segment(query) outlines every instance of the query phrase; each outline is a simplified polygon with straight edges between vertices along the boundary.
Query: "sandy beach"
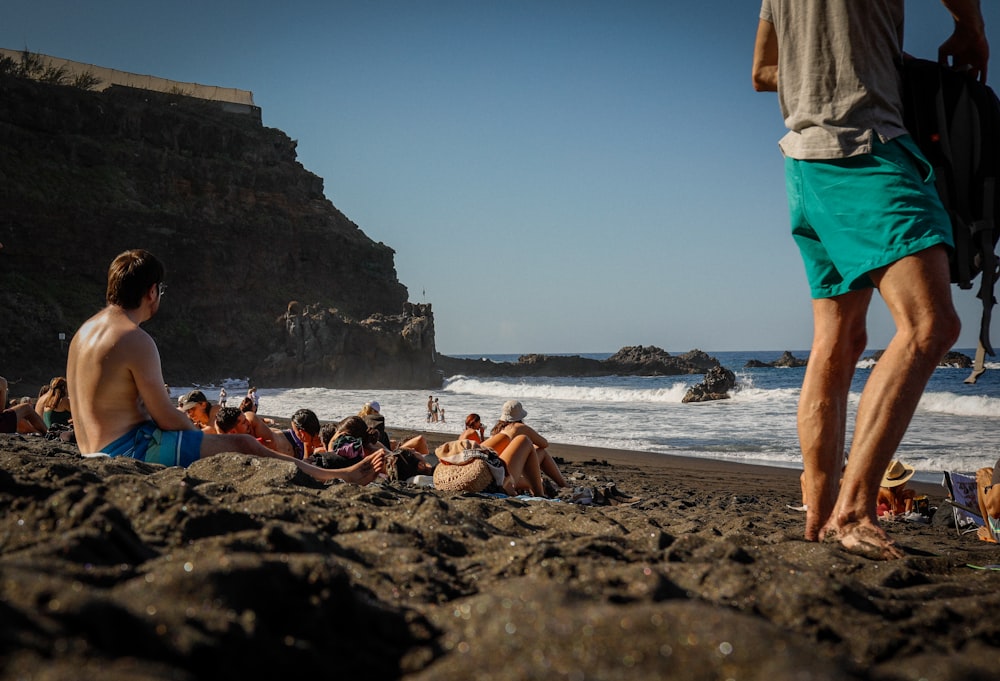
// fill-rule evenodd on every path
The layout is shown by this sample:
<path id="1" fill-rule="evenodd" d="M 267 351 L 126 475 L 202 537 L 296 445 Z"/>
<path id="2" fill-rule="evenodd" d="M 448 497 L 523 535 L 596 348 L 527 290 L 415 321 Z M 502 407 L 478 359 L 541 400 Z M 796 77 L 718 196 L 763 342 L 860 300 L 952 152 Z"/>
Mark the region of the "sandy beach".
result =
<path id="1" fill-rule="evenodd" d="M 897 521 L 889 528 L 907 557 L 883 564 L 845 553 L 838 546 L 801 541 L 803 514 L 787 507 L 799 503 L 798 472 L 660 455 L 552 445 L 571 484 L 599 491 L 600 506 L 464 495 L 401 484 L 319 485 L 286 463 L 227 453 L 180 470 L 124 459 L 83 459 L 74 446 L 32 437 L 1 435 L 0 457 L 0 679 L 242 679 L 294 674 L 308 678 L 423 679 L 793 679 L 996 679 L 1000 662 L 1000 572 L 969 567 L 1000 563 L 1000 549 L 941 525 Z M 915 485 L 939 506 L 943 487 Z"/>

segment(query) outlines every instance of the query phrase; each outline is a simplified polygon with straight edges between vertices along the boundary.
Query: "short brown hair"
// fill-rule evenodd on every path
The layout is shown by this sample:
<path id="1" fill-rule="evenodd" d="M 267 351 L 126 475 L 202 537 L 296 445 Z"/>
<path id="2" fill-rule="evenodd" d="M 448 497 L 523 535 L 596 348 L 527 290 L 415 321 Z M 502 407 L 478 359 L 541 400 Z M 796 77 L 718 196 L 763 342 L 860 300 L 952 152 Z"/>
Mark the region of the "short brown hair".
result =
<path id="1" fill-rule="evenodd" d="M 140 306 L 142 298 L 151 286 L 161 283 L 165 272 L 163 265 L 152 253 L 142 249 L 132 249 L 119 254 L 109 266 L 106 296 L 107 305 L 117 305 L 128 310 L 136 309 Z"/>

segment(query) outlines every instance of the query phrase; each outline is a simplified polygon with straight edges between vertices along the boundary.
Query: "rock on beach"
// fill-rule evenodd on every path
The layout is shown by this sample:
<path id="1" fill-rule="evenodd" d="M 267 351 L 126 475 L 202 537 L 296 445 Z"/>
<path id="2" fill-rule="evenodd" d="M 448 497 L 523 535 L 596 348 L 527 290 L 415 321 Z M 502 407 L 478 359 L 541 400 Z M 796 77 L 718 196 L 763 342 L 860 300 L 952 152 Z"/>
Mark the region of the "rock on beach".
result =
<path id="1" fill-rule="evenodd" d="M 882 564 L 848 554 L 838 547 L 802 541 L 803 515 L 787 508 L 798 503 L 798 471 L 645 454 L 552 445 L 571 484 L 615 491 L 605 506 L 466 495 L 386 482 L 363 486 L 318 484 L 286 463 L 226 453 L 179 470 L 125 459 L 83 459 L 72 445 L 26 436 L 0 437 L 0 679 L 247 679 L 294 673 L 311 678 L 436 679 L 778 679 L 995 679 L 1000 642 L 1000 573 L 967 566 L 1000 563 L 1000 549 L 941 525 L 895 522 L 888 530 L 906 550 L 906 558 Z M 939 504 L 942 492 L 931 485 L 932 504 Z"/>

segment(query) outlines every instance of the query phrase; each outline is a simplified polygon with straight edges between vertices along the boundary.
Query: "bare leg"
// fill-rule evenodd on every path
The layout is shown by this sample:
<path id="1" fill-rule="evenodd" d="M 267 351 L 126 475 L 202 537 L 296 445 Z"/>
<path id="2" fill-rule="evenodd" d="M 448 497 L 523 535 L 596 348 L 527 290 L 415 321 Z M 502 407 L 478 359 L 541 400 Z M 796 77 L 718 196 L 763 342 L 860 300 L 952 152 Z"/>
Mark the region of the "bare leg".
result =
<path id="1" fill-rule="evenodd" d="M 866 344 L 865 320 L 872 293 L 869 289 L 832 298 L 813 300 L 814 337 L 798 405 L 798 431 L 803 457 L 804 470 L 801 478 L 803 505 L 807 506 L 805 538 L 813 542 L 820 538 L 820 530 L 829 518 L 836 500 L 843 463 L 849 390 L 857 362 Z"/>
<path id="2" fill-rule="evenodd" d="M 423 455 L 428 455 L 429 451 L 428 445 L 426 439 L 423 435 L 418 435 L 404 442 L 400 447 L 401 448 L 414 450 Z"/>
<path id="3" fill-rule="evenodd" d="M 202 440 L 201 451 L 202 458 L 225 452 L 236 452 L 285 461 L 293 463 L 302 471 L 319 481 L 324 482 L 337 479 L 356 484 L 363 485 L 370 483 L 381 474 L 385 474 L 384 450 L 380 450 L 349 467 L 338 469 L 324 469 L 269 449 L 261 444 L 253 437 L 247 434 L 217 435 L 205 434 Z"/>
<path id="4" fill-rule="evenodd" d="M 0 411 L 4 410 L 8 408 L 7 399 L 8 401 L 8 381 L 4 377 L 0 377 Z"/>
<path id="5" fill-rule="evenodd" d="M 509 477 L 504 483 L 504 487 L 510 492 L 508 481 L 516 489 L 527 487 L 536 496 L 544 496 L 544 491 L 538 462 L 533 444 L 525 436 L 520 435 L 513 438 L 500 456 L 506 462 Z"/>
<path id="6" fill-rule="evenodd" d="M 903 555 L 877 523 L 876 506 L 879 483 L 907 428 L 927 382 L 943 356 L 959 336 L 960 324 L 951 302 L 947 257 L 943 247 L 934 247 L 904 258 L 872 275 L 894 319 L 896 333 L 869 377 L 860 399 L 851 451 L 836 505 L 819 535 L 833 534 L 847 550 L 875 558 L 890 559 Z"/>
<path id="7" fill-rule="evenodd" d="M 17 414 L 18 420 L 18 432 L 27 434 L 36 433 L 44 434 L 49 431 L 43 420 L 31 405 L 26 403 L 16 405 L 10 408 Z"/>
<path id="8" fill-rule="evenodd" d="M 569 486 L 561 474 L 560 470 L 546 448 L 536 448 L 536 453 L 541 471 L 554 481 L 560 488 Z"/>

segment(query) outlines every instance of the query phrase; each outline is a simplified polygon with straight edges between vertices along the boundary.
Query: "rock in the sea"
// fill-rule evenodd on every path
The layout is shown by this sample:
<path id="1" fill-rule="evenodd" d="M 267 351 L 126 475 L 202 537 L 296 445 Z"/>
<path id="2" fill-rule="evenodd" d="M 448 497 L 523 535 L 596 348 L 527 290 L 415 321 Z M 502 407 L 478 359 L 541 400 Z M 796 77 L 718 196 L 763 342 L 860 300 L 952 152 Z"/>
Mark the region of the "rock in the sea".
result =
<path id="1" fill-rule="evenodd" d="M 807 365 L 807 360 L 796 358 L 791 352 L 786 350 L 778 359 L 772 362 L 765 362 L 754 359 L 749 360 L 744 366 L 747 368 L 776 368 L 803 367 Z"/>
<path id="2" fill-rule="evenodd" d="M 963 353 L 955 351 L 949 351 L 939 363 L 938 366 L 952 368 L 964 368 L 962 369 L 972 368 L 973 364 L 973 359 Z M 885 350 L 879 350 L 872 353 L 867 359 L 878 363 Z"/>
<path id="3" fill-rule="evenodd" d="M 682 400 L 682 403 L 712 401 L 730 398 L 729 392 L 736 387 L 735 375 L 731 370 L 718 366 L 711 369 L 706 373 L 704 381 L 691 387 Z"/>

